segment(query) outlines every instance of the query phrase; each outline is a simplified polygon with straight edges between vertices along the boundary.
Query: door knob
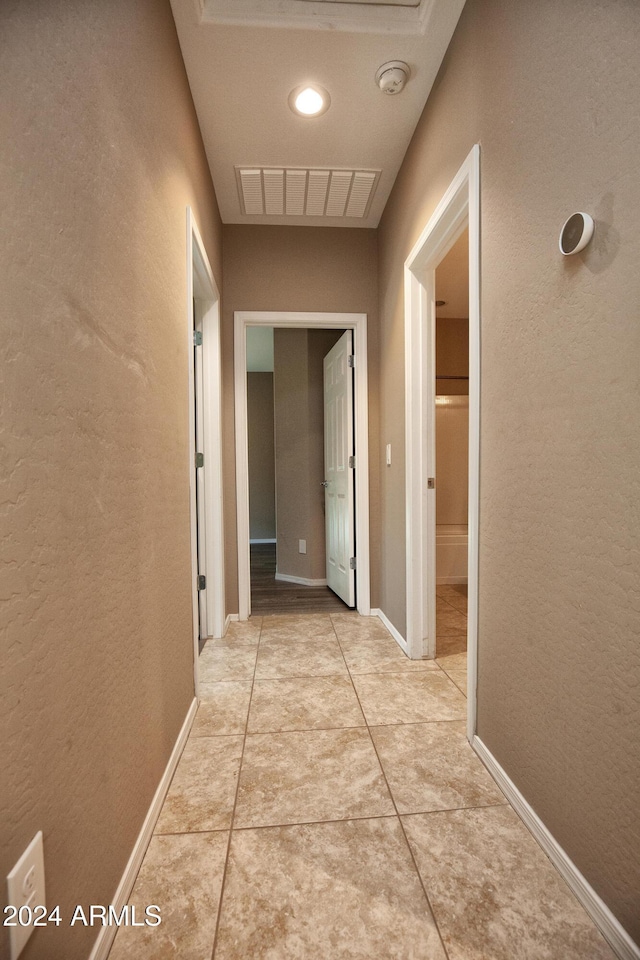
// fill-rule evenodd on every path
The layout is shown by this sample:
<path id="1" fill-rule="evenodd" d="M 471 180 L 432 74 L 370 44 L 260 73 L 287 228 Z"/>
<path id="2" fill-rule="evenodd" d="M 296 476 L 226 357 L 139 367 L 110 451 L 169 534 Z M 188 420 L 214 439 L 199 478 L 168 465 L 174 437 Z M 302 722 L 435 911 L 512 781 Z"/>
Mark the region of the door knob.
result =
<path id="1" fill-rule="evenodd" d="M 321 484 L 324 488 L 327 488 L 329 485 L 329 481 L 322 481 Z"/>

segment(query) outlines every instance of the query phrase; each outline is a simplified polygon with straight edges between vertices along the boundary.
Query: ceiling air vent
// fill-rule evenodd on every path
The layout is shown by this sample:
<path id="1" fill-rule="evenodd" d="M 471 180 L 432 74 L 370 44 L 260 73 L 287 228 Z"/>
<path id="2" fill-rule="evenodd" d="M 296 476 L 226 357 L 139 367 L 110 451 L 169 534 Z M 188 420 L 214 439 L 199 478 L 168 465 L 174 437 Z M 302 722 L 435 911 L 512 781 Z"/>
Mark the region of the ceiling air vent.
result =
<path id="1" fill-rule="evenodd" d="M 247 215 L 282 216 L 304 216 L 342 218 L 364 218 L 368 213 L 381 171 L 377 170 L 360 170 L 296 168 L 235 167 L 241 210 Z"/>

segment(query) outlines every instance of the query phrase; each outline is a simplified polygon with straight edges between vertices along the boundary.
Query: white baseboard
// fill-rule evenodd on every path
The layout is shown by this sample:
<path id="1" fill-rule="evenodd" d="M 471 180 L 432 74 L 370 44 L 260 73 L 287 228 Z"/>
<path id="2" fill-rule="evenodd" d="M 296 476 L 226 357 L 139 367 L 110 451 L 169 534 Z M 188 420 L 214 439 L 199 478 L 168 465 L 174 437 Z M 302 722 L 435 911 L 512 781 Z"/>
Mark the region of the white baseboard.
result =
<path id="1" fill-rule="evenodd" d="M 452 576 L 450 577 L 436 577 L 436 585 L 453 584 L 468 584 L 468 576 Z"/>
<path id="2" fill-rule="evenodd" d="M 118 915 L 127 903 L 149 844 L 164 801 L 196 715 L 198 702 L 195 698 L 191 704 L 161 780 L 153 799 L 114 897 L 113 905 Z M 106 960 L 117 932 L 118 927 L 114 925 L 101 928 L 88 960 Z"/>
<path id="3" fill-rule="evenodd" d="M 297 577 L 292 575 L 288 575 L 276 572 L 274 580 L 288 582 L 296 584 L 314 587 L 327 586 L 327 579 L 312 579 Z"/>
<path id="4" fill-rule="evenodd" d="M 239 614 L 229 614 L 226 616 L 224 630 L 224 636 L 227 633 L 230 623 L 239 621 Z"/>
<path id="5" fill-rule="evenodd" d="M 378 617 L 401 648 L 404 653 L 408 655 L 408 647 L 407 642 L 397 629 L 391 622 L 383 611 L 378 608 L 371 608 L 371 615 Z"/>
<path id="6" fill-rule="evenodd" d="M 276 539 L 274 538 L 272 539 L 250 539 L 250 544 L 276 544 Z"/>
<path id="7" fill-rule="evenodd" d="M 640 960 L 640 948 L 631 938 L 555 839 L 495 758 L 481 740 L 476 736 L 471 740 L 471 745 L 507 797 L 513 807 L 544 851 L 563 877 L 576 897 L 597 926 L 620 960 Z"/>

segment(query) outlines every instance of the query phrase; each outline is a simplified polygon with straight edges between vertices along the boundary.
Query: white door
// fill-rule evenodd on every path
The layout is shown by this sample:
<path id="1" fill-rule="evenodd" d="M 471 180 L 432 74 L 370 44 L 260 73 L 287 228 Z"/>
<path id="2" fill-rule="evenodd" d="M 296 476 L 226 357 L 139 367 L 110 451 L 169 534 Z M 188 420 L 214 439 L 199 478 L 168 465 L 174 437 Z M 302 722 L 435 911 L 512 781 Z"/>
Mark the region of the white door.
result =
<path id="1" fill-rule="evenodd" d="M 349 464 L 353 451 L 353 371 L 349 364 L 349 358 L 352 354 L 352 332 L 347 330 L 324 359 L 324 448 L 325 474 L 323 483 L 325 490 L 326 563 L 328 586 L 350 607 L 355 607 L 355 573 L 350 561 L 355 557 L 354 491 L 354 469 Z"/>
<path id="2" fill-rule="evenodd" d="M 204 391 L 202 338 L 203 334 L 202 313 L 201 304 L 194 299 L 194 379 L 195 401 L 195 438 L 196 460 L 194 467 L 196 473 L 197 539 L 198 579 L 199 639 L 208 638 L 207 619 L 206 560 L 206 536 L 204 444 Z"/>

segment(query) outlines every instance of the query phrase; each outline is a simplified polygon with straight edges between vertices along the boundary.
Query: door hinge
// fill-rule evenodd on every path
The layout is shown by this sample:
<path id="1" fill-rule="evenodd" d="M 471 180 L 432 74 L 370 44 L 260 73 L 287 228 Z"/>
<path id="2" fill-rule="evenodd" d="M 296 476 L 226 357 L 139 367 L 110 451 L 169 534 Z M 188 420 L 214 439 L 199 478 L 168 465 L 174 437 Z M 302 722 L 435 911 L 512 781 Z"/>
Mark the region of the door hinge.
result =
<path id="1" fill-rule="evenodd" d="M 432 477 L 427 479 L 427 488 L 430 489 L 435 489 L 435 478 Z"/>
<path id="2" fill-rule="evenodd" d="M 196 468 L 200 468 L 204 467 L 204 453 L 195 453 L 195 464 Z"/>
<path id="3" fill-rule="evenodd" d="M 348 355 L 348 367 L 353 368 L 355 367 L 355 355 Z"/>
<path id="4" fill-rule="evenodd" d="M 351 557 L 349 562 L 349 566 L 351 570 L 355 570 L 357 564 L 356 557 Z"/>
<path id="5" fill-rule="evenodd" d="M 193 342 L 195 346 L 202 345 L 203 339 L 202 331 L 194 330 L 193 333 Z"/>
<path id="6" fill-rule="evenodd" d="M 206 575 L 198 575 L 197 582 L 197 587 L 198 591 L 205 590 L 206 588 Z"/>
<path id="7" fill-rule="evenodd" d="M 349 456 L 349 459 L 348 464 L 349 468 L 355 468 L 356 462 L 355 454 L 351 456 Z"/>

